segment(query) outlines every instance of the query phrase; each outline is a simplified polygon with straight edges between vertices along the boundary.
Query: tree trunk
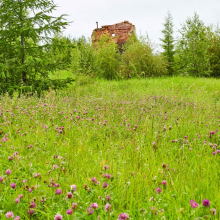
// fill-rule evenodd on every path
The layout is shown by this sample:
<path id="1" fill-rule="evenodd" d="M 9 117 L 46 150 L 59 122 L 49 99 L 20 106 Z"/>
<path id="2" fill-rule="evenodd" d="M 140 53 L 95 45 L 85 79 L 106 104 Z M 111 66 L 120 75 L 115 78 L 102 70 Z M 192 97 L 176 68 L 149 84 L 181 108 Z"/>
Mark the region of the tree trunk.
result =
<path id="1" fill-rule="evenodd" d="M 22 61 L 21 59 L 22 62 L 23 67 L 25 62 L 24 45 L 24 38 L 22 33 L 21 35 L 21 44 L 22 50 L 21 48 L 22 52 Z M 22 77 L 24 84 L 26 81 L 26 71 L 23 70 L 22 73 Z"/>
<path id="2" fill-rule="evenodd" d="M 22 53 L 21 60 L 22 66 L 24 66 L 25 60 L 24 45 L 24 36 L 22 32 L 21 34 L 21 55 Z M 22 79 L 25 84 L 26 82 L 26 71 L 22 70 Z M 20 12 L 22 15 L 22 9 L 23 11 L 22 6 L 22 2 L 21 0 L 19 1 L 20 3 Z M 20 16 L 21 25 L 21 29 L 23 29 L 23 25 L 22 21 L 23 21 L 21 17 L 23 16 Z"/>

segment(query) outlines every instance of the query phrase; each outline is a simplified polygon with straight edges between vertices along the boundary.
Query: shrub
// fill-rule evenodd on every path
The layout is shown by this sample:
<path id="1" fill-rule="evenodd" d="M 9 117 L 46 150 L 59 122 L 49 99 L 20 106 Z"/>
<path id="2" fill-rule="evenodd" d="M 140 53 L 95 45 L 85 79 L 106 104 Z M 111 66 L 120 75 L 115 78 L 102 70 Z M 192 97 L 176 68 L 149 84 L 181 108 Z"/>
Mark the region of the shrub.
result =
<path id="1" fill-rule="evenodd" d="M 144 76 L 142 77 L 157 76 L 165 75 L 168 73 L 167 70 L 167 63 L 161 54 L 157 53 L 153 53 L 152 45 L 151 45 L 149 40 L 148 37 L 143 37 L 139 40 L 136 38 L 132 37 L 125 46 L 124 48 L 124 52 L 122 55 L 122 69 L 125 75 L 129 77 L 139 77 Z"/>

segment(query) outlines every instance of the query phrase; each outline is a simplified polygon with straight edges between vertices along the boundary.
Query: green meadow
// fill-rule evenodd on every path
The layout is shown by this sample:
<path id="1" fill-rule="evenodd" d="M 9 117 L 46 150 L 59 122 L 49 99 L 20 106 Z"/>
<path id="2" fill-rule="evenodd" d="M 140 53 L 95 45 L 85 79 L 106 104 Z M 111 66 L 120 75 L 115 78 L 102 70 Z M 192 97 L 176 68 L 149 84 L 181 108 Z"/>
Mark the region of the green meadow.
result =
<path id="1" fill-rule="evenodd" d="M 0 98 L 0 219 L 63 219 L 67 220 L 74 219 L 130 219 L 134 220 L 155 219 L 220 219 L 220 173 L 219 169 L 220 161 L 219 133 L 220 119 L 220 80 L 216 79 L 173 77 L 167 78 L 133 79 L 118 81 L 97 80 L 84 85 L 73 84 L 64 90 L 45 92 L 40 98 L 36 95 L 31 96 L 14 93 L 12 97 L 6 94 Z"/>

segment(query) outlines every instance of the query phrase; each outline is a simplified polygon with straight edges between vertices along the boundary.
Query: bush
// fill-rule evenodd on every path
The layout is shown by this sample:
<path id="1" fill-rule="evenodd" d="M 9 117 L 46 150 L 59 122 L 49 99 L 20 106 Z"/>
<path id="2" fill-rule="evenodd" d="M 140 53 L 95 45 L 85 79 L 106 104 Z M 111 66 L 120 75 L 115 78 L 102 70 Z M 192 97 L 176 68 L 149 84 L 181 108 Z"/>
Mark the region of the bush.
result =
<path id="1" fill-rule="evenodd" d="M 86 42 L 84 38 L 79 39 L 76 48 L 72 49 L 71 56 L 72 61 L 71 64 L 71 69 L 72 73 L 76 75 L 76 79 L 81 82 L 82 81 L 87 83 L 87 77 L 96 78 L 102 78 L 110 80 L 117 79 L 121 79 L 129 77 L 141 77 L 160 76 L 168 74 L 167 67 L 167 62 L 163 55 L 159 53 L 153 53 L 152 45 L 150 43 L 147 37 L 138 39 L 135 35 L 132 35 L 122 49 L 124 53 L 120 54 L 118 46 L 112 39 L 110 35 L 104 34 L 98 41 L 93 43 L 93 45 L 91 41 Z M 84 84 L 83 82 L 78 84 Z"/>
<path id="2" fill-rule="evenodd" d="M 96 60 L 95 66 L 96 76 L 100 78 L 103 78 L 111 80 L 114 79 L 118 79 L 119 70 L 120 70 L 121 61 L 121 57 L 119 52 L 118 45 L 111 39 L 110 35 L 106 34 L 101 37 L 98 42 L 94 45 L 96 57 L 95 62 Z"/>
<path id="3" fill-rule="evenodd" d="M 168 74 L 167 67 L 167 63 L 161 54 L 158 53 L 154 54 L 153 51 L 152 47 L 149 42 L 148 37 L 142 37 L 139 41 L 136 37 L 131 37 L 127 44 L 126 44 L 124 48 L 124 52 L 122 55 L 122 70 L 126 76 L 131 77 L 144 77 L 157 76 L 166 75 Z"/>

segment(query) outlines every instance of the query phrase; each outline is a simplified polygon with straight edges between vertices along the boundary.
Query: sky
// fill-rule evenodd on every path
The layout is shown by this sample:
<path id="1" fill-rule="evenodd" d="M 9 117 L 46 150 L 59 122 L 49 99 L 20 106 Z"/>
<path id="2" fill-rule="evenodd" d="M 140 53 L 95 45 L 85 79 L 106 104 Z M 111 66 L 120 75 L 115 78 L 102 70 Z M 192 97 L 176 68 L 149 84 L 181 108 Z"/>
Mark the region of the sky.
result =
<path id="1" fill-rule="evenodd" d="M 181 27 L 188 17 L 192 17 L 195 11 L 206 24 L 210 24 L 217 25 L 220 21 L 220 0 L 76 0 L 54 0 L 54 3 L 58 6 L 57 10 L 53 12 L 54 17 L 63 14 L 68 14 L 67 20 L 73 22 L 63 31 L 63 35 L 77 38 L 83 35 L 87 38 L 91 37 L 92 32 L 96 27 L 96 20 L 99 24 L 99 28 L 104 25 L 109 25 L 122 22 L 122 21 L 126 20 L 135 25 L 137 35 L 146 35 L 146 32 L 153 43 L 159 44 L 162 36 L 161 32 L 163 28 L 163 24 L 168 11 L 172 14 L 174 26 L 174 36 L 178 36 L 178 31 Z"/>

